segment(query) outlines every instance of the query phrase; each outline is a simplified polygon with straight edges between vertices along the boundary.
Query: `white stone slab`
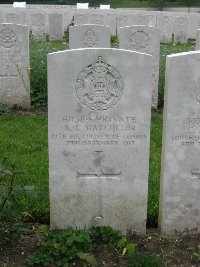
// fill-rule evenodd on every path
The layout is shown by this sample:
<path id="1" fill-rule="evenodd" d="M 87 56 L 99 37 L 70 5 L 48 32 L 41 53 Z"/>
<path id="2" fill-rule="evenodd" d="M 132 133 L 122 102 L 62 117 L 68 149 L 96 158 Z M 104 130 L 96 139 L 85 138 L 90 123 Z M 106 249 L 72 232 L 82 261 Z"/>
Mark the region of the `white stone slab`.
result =
<path id="1" fill-rule="evenodd" d="M 70 225 L 78 228 L 82 228 L 101 225 L 108 225 L 124 233 L 128 230 L 138 233 L 144 234 L 146 229 L 148 178 L 151 97 L 152 83 L 152 56 L 135 52 L 116 49 L 78 49 L 48 54 L 48 76 L 49 156 L 51 229 L 64 229 Z"/>
<path id="2" fill-rule="evenodd" d="M 28 12 L 19 10 L 13 11 L 12 11 L 9 10 L 5 12 L 5 23 L 9 23 L 16 24 L 27 25 L 28 27 Z"/>
<path id="3" fill-rule="evenodd" d="M 153 56 L 153 81 L 152 102 L 152 106 L 157 107 L 158 101 L 158 89 L 159 71 L 160 49 L 160 32 L 158 28 L 151 27 L 145 26 L 132 26 L 128 27 L 124 27 L 120 28 L 118 34 L 119 44 L 119 48 L 129 50 L 145 53 L 149 54 Z"/>
<path id="4" fill-rule="evenodd" d="M 77 9 L 88 9 L 89 7 L 89 3 L 77 3 Z"/>
<path id="5" fill-rule="evenodd" d="M 200 50 L 200 29 L 196 31 L 196 50 Z"/>
<path id="6" fill-rule="evenodd" d="M 110 27 L 99 25 L 90 25 L 89 24 L 85 25 L 71 26 L 69 29 L 69 49 L 86 48 L 110 48 L 111 38 L 111 34 Z"/>
<path id="7" fill-rule="evenodd" d="M 116 15 L 114 11 L 112 10 L 103 10 L 97 9 L 99 10 L 90 10 L 76 11 L 74 15 L 74 25 L 89 24 L 94 24 L 108 26 L 111 28 L 111 32 L 112 36 L 116 36 Z"/>
<path id="8" fill-rule="evenodd" d="M 188 39 L 188 16 L 186 15 L 180 15 L 175 17 L 175 24 L 174 41 L 176 43 L 187 43 Z"/>
<path id="9" fill-rule="evenodd" d="M 26 8 L 26 2 L 14 2 L 13 5 L 14 8 Z"/>
<path id="10" fill-rule="evenodd" d="M 196 33 L 197 29 L 200 29 L 200 14 L 192 13 L 190 13 L 189 16 L 189 22 L 188 33 L 188 37 L 191 39 L 196 39 Z"/>
<path id="11" fill-rule="evenodd" d="M 28 27 L 26 26 L 10 24 L 0 24 L 0 81 L 0 102 L 6 104 L 11 107 L 16 106 L 28 109 L 30 108 L 30 86 L 28 69 L 29 67 L 29 38 Z"/>
<path id="12" fill-rule="evenodd" d="M 165 97 L 164 118 L 163 143 L 162 150 L 162 163 L 161 186 L 160 209 L 160 226 L 162 234 L 166 235 L 191 234 L 195 234 L 200 232 L 200 133 L 200 68 L 200 51 L 191 52 L 167 56 Z"/>
<path id="13" fill-rule="evenodd" d="M 100 4 L 100 9 L 110 9 L 110 5 L 104 5 Z"/>
<path id="14" fill-rule="evenodd" d="M 30 12 L 30 26 L 32 31 L 32 35 L 39 38 L 45 38 L 46 35 L 48 31 L 47 24 L 47 17 L 45 13 Z"/>
<path id="15" fill-rule="evenodd" d="M 52 40 L 63 40 L 64 32 L 63 15 L 64 14 L 58 13 L 52 13 L 50 14 L 49 15 L 49 38 Z"/>
<path id="16" fill-rule="evenodd" d="M 169 13 L 165 13 L 161 12 L 157 14 L 157 26 L 160 30 L 160 39 L 161 43 L 171 43 L 172 41 L 172 35 L 174 31 L 174 21 L 172 15 Z"/>
<path id="17" fill-rule="evenodd" d="M 156 13 L 154 12 L 150 12 L 134 10 L 121 11 L 121 9 L 118 13 L 117 18 L 117 33 L 119 29 L 119 28 L 128 26 L 137 25 L 143 25 L 156 27 Z"/>

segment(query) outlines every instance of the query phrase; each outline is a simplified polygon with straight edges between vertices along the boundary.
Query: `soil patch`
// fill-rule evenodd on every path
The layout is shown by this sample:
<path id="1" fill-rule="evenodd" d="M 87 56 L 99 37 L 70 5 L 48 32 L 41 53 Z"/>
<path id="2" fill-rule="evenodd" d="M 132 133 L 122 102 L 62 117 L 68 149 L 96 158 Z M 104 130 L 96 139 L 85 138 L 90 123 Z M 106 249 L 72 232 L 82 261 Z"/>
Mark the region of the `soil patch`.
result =
<path id="1" fill-rule="evenodd" d="M 160 257 L 164 260 L 166 267 L 200 267 L 200 262 L 196 261 L 193 257 L 193 253 L 199 252 L 200 239 L 200 235 L 186 236 L 180 236 L 176 238 L 164 238 L 159 234 L 157 229 L 148 229 L 146 236 L 131 236 L 130 240 L 137 245 L 139 251 L 161 256 Z M 40 245 L 40 236 L 37 234 L 27 234 L 29 235 L 24 235 L 18 243 L 14 242 L 8 243 L 0 246 L 0 267 L 23 267 L 27 266 L 26 261 L 27 256 L 38 250 Z M 128 260 L 115 250 L 104 243 L 99 241 L 94 245 L 94 249 L 93 253 L 97 260 L 100 266 L 104 267 L 125 267 Z M 71 263 L 70 267 L 83 267 L 83 263 L 79 261 Z M 54 266 L 48 266 L 51 267 L 56 267 Z"/>

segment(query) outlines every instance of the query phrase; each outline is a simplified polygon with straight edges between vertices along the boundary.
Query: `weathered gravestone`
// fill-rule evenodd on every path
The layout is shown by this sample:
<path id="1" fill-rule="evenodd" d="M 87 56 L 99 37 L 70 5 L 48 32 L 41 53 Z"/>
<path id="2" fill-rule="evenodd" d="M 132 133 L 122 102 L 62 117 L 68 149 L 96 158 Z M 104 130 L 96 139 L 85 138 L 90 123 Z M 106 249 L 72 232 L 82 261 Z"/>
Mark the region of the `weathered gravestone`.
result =
<path id="1" fill-rule="evenodd" d="M 5 23 L 19 24 L 24 25 L 28 25 L 29 21 L 28 12 L 19 10 L 14 11 L 16 12 L 10 11 L 5 12 Z"/>
<path id="2" fill-rule="evenodd" d="M 53 13 L 49 14 L 49 38 L 53 40 L 62 40 L 64 35 L 64 29 L 63 18 L 63 14 L 59 13 Z"/>
<path id="3" fill-rule="evenodd" d="M 174 29 L 174 23 L 172 15 L 168 12 L 163 12 L 163 11 L 157 14 L 157 26 L 160 30 L 160 42 L 163 43 L 168 43 L 172 42 L 172 36 Z"/>
<path id="4" fill-rule="evenodd" d="M 22 107 L 28 109 L 30 108 L 30 89 L 28 69 L 29 67 L 29 38 L 28 27 L 26 26 L 10 24 L 0 24 L 0 81 L 0 102 L 6 104 L 11 107 L 15 106 Z"/>
<path id="5" fill-rule="evenodd" d="M 89 24 L 85 25 L 73 26 L 69 28 L 69 49 L 86 48 L 109 48 L 110 46 L 111 38 L 111 34 L 110 27 L 99 25 L 90 25 Z"/>
<path id="6" fill-rule="evenodd" d="M 46 14 L 42 13 L 40 13 L 32 12 L 30 15 L 30 28 L 32 32 L 32 34 L 36 37 L 41 38 L 45 38 L 48 31 L 47 22 L 47 18 Z"/>
<path id="7" fill-rule="evenodd" d="M 177 43 L 187 43 L 188 37 L 188 16 L 180 15 L 181 16 L 177 16 L 175 17 L 175 21 L 174 24 L 175 22 L 174 38 L 174 42 Z"/>
<path id="8" fill-rule="evenodd" d="M 150 121 L 152 78 L 152 59 L 150 55 L 115 49 L 90 49 L 79 49 L 53 53 L 48 56 L 48 84 L 49 142 L 51 223 L 51 229 L 63 229 L 70 225 L 75 227 L 82 228 L 101 225 L 108 225 L 125 233 L 128 229 L 140 233 L 145 233 L 146 224 L 148 175 Z"/>
<path id="9" fill-rule="evenodd" d="M 156 107 L 157 107 L 158 101 L 158 88 L 159 70 L 160 48 L 160 32 L 158 28 L 150 27 L 146 26 L 142 26 L 138 25 L 140 26 L 136 26 L 124 27 L 120 28 L 118 34 L 119 44 L 119 48 L 129 50 L 145 53 L 149 54 L 153 56 L 153 82 L 152 101 L 152 105 Z"/>
<path id="10" fill-rule="evenodd" d="M 162 234 L 166 235 L 189 234 L 200 233 L 200 107 L 200 52 L 196 51 L 168 56 L 167 60 L 165 98 L 164 124 L 163 139 L 161 187 L 160 210 L 160 225 Z"/>
<path id="11" fill-rule="evenodd" d="M 112 10 L 102 10 L 98 9 L 100 10 L 88 10 L 76 11 L 74 15 L 74 25 L 89 24 L 94 24 L 107 26 L 111 28 L 111 32 L 112 36 L 116 36 L 116 15 L 114 11 Z"/>
<path id="12" fill-rule="evenodd" d="M 196 31 L 196 50 L 200 50 L 200 29 Z"/>

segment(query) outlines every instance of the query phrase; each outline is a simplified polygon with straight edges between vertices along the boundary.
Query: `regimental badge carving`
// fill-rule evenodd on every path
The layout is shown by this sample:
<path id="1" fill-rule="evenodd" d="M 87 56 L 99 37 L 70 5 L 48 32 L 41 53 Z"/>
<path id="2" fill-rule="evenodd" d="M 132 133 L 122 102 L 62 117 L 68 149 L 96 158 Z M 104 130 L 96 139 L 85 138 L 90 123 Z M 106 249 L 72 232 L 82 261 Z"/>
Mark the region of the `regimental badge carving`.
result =
<path id="1" fill-rule="evenodd" d="M 83 69 L 79 75 L 75 84 L 76 90 L 77 95 L 83 105 L 87 106 L 90 110 L 97 110 L 101 111 L 110 109 L 117 104 L 122 95 L 124 87 L 123 81 L 121 76 L 119 72 L 115 68 L 109 65 L 100 55 L 93 63 Z"/>
<path id="2" fill-rule="evenodd" d="M 84 48 L 87 48 L 96 47 L 98 39 L 94 32 L 91 30 L 89 30 L 85 32 L 84 35 L 81 40 L 81 43 Z"/>
<path id="3" fill-rule="evenodd" d="M 0 31 L 0 46 L 7 48 L 10 48 L 14 46 L 16 42 L 16 34 L 14 33 L 15 32 L 9 29 L 4 29 Z"/>
<path id="4" fill-rule="evenodd" d="M 149 41 L 150 39 L 147 33 L 143 31 L 138 31 L 136 32 L 129 38 L 131 46 L 135 49 L 133 50 L 140 51 L 144 49 L 149 45 Z"/>
<path id="5" fill-rule="evenodd" d="M 200 104 L 200 77 L 196 84 L 195 88 L 194 93 L 196 99 Z"/>

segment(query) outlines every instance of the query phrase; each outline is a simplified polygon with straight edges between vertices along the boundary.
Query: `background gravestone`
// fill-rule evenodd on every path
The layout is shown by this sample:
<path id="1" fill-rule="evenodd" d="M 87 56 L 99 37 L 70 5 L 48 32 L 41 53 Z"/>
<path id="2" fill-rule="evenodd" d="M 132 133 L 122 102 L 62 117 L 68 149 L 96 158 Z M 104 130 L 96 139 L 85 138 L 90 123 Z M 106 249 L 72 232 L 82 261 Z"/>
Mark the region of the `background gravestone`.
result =
<path id="1" fill-rule="evenodd" d="M 28 109 L 30 108 L 30 89 L 28 69 L 29 67 L 29 38 L 28 27 L 26 26 L 10 24 L 0 24 L 0 81 L 0 102 L 6 104 L 11 107 L 16 106 Z"/>
<path id="2" fill-rule="evenodd" d="M 172 16 L 169 12 L 166 13 L 162 11 L 163 12 L 158 13 L 157 16 L 157 26 L 160 30 L 160 42 L 163 43 L 168 43 L 172 42 L 172 36 L 174 29 L 174 22 Z"/>
<path id="3" fill-rule="evenodd" d="M 187 16 L 180 15 L 175 17 L 175 25 L 174 38 L 174 42 L 177 43 L 187 43 L 188 37 L 188 16 Z"/>
<path id="4" fill-rule="evenodd" d="M 131 26 L 129 27 L 124 27 L 120 28 L 118 34 L 119 44 L 119 48 L 129 50 L 145 53 L 149 54 L 153 56 L 153 82 L 152 101 L 152 105 L 156 107 L 157 107 L 158 101 L 158 87 L 159 71 L 160 49 L 160 32 L 158 28 L 151 27 L 145 26 Z"/>
<path id="5" fill-rule="evenodd" d="M 86 48 L 108 48 L 110 47 L 111 37 L 111 32 L 109 27 L 98 25 L 92 25 L 86 24 L 88 25 L 71 26 L 69 29 L 69 49 Z"/>
<path id="6" fill-rule="evenodd" d="M 49 54 L 48 59 L 48 76 L 49 156 L 51 228 L 56 229 L 65 229 L 68 225 L 82 228 L 101 225 L 108 225 L 125 233 L 128 230 L 139 233 L 145 233 L 146 228 L 149 154 L 150 124 L 152 77 L 152 59 L 150 55 L 115 49 L 78 49 Z"/>
<path id="7" fill-rule="evenodd" d="M 162 152 L 161 192 L 160 201 L 160 228 L 163 235 L 194 234 L 200 232 L 200 173 L 200 111 L 199 107 L 200 103 L 200 51 L 172 55 L 167 57 L 166 81 L 165 96 L 164 119 L 163 141 Z"/>
<path id="8" fill-rule="evenodd" d="M 63 14 L 55 13 L 51 13 L 53 14 L 49 14 L 49 38 L 53 40 L 62 40 L 64 35 L 64 29 L 63 18 Z"/>
<path id="9" fill-rule="evenodd" d="M 47 29 L 47 21 L 46 14 L 42 13 L 36 13 L 34 12 L 30 14 L 30 27 L 32 31 L 32 33 L 35 37 L 44 38 L 46 37 Z"/>

